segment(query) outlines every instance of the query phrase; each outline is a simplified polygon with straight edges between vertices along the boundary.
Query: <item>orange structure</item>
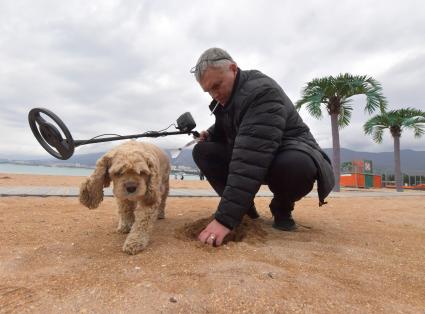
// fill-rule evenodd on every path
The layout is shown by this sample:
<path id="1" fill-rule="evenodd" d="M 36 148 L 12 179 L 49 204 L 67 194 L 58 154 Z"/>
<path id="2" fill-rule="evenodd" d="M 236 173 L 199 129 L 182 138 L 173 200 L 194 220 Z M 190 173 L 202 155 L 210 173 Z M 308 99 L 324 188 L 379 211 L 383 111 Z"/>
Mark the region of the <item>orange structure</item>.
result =
<path id="1" fill-rule="evenodd" d="M 345 187 L 368 188 L 382 188 L 382 180 L 381 175 L 373 174 L 372 161 L 368 160 L 354 160 L 350 162 L 346 162 L 342 164 L 342 173 L 340 179 L 340 185 Z"/>

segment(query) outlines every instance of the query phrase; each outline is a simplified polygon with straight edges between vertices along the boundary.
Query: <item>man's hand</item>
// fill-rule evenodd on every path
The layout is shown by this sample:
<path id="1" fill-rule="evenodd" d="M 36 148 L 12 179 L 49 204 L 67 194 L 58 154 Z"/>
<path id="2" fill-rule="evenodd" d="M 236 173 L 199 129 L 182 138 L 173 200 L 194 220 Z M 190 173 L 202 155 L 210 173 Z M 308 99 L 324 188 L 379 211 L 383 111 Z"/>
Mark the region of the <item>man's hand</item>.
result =
<path id="1" fill-rule="evenodd" d="M 221 224 L 216 220 L 214 219 L 198 236 L 198 240 L 205 244 L 208 244 L 214 246 L 220 246 L 223 242 L 224 237 L 229 233 L 230 233 L 230 229 L 229 229 Z"/>
<path id="2" fill-rule="evenodd" d="M 198 134 L 200 134 L 199 139 L 200 142 L 206 141 L 209 135 L 209 132 L 204 130 L 205 131 L 202 131 Z"/>

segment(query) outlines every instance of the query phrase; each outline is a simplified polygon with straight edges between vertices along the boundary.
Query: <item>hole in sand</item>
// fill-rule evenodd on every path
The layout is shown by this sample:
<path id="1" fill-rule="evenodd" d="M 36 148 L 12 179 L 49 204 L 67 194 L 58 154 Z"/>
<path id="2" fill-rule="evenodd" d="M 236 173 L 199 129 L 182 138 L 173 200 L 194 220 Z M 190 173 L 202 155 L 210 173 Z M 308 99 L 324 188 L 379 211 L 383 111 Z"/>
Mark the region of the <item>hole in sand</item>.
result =
<path id="1" fill-rule="evenodd" d="M 234 242 L 240 242 L 244 240 L 248 242 L 266 242 L 267 232 L 262 228 L 260 219 L 254 220 L 248 218 L 244 218 L 239 226 L 230 232 L 225 238 L 223 243 Z M 183 240 L 197 240 L 199 233 L 215 218 L 211 217 L 203 218 L 197 220 L 193 222 L 187 223 L 182 227 L 176 230 L 176 237 Z"/>

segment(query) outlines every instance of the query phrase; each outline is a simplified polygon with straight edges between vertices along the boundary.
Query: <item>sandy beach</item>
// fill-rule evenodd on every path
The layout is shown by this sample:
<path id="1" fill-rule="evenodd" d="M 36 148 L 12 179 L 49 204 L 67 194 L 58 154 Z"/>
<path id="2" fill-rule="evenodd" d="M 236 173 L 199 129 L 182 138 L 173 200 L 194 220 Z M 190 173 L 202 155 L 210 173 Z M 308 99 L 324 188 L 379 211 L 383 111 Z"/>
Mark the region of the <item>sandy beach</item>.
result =
<path id="1" fill-rule="evenodd" d="M 135 256 L 128 256 L 120 250 L 126 236 L 115 232 L 117 223 L 116 206 L 113 198 L 107 198 L 98 209 L 89 210 L 82 206 L 75 197 L 0 197 L 0 313 L 198 313 L 423 313 L 425 308 L 425 192 L 412 196 L 329 198 L 327 206 L 319 207 L 317 198 L 307 198 L 297 203 L 294 215 L 299 227 L 295 232 L 276 231 L 271 227 L 272 218 L 268 208 L 270 198 L 262 197 L 255 200 L 261 216 L 259 220 L 246 223 L 241 237 L 219 248 L 210 248 L 199 243 L 187 232 L 194 223 L 213 214 L 218 203 L 219 198 L 169 198 L 166 209 L 166 219 L 157 221 L 151 243 L 146 250 Z M 85 177 L 71 177 L 0 174 L 0 186 L 78 186 Z M 207 181 L 171 181 L 172 188 L 210 189 Z"/>

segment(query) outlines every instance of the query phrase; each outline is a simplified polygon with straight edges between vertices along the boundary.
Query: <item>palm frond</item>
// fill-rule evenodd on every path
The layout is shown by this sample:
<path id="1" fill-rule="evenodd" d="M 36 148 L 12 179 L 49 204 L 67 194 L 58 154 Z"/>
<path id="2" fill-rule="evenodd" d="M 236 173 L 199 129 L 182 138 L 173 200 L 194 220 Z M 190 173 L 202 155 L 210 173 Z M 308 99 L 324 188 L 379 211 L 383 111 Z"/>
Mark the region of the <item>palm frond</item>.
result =
<path id="1" fill-rule="evenodd" d="M 349 98 L 355 95 L 359 95 L 364 94 L 366 97 L 366 103 L 365 110 L 370 114 L 379 108 L 381 112 L 385 111 L 387 104 L 386 100 L 382 93 L 382 88 L 379 82 L 371 77 L 356 75 L 352 75 L 348 73 L 343 74 L 339 74 L 336 79 L 336 88 L 339 95 L 344 98 Z"/>
<path id="2" fill-rule="evenodd" d="M 425 129 L 424 127 L 420 127 L 416 126 L 413 129 L 414 133 L 414 137 L 416 138 L 420 138 L 421 136 L 425 134 Z"/>
<path id="3" fill-rule="evenodd" d="M 363 127 L 365 134 L 372 135 L 373 140 L 377 143 L 381 143 L 383 139 L 383 134 L 384 130 L 390 127 L 388 118 L 385 114 L 381 114 L 373 117 L 366 122 Z"/>
<path id="4" fill-rule="evenodd" d="M 314 117 L 320 119 L 322 116 L 321 104 L 326 104 L 329 100 L 330 95 L 329 92 L 329 87 L 331 80 L 330 78 L 316 78 L 306 84 L 302 91 L 302 98 L 296 102 L 295 107 L 299 112 L 303 105 L 307 105 L 307 109 L 310 114 Z"/>
<path id="5" fill-rule="evenodd" d="M 411 108 L 405 108 L 401 109 L 393 110 L 387 112 L 383 112 L 380 114 L 373 117 L 366 122 L 363 127 L 365 134 L 372 135 L 374 141 L 380 143 L 382 140 L 382 134 L 384 129 L 397 130 L 397 133 L 401 133 L 403 129 L 413 129 L 415 137 L 420 137 L 425 134 L 425 112 L 423 111 Z"/>
<path id="6" fill-rule="evenodd" d="M 317 119 L 321 119 L 323 117 L 321 107 L 321 103 L 317 103 L 309 102 L 306 106 L 307 110 L 311 116 L 312 116 Z"/>
<path id="7" fill-rule="evenodd" d="M 421 137 L 425 132 L 425 112 L 422 111 L 417 109 L 411 108 L 410 108 L 399 109 L 398 114 L 402 117 L 402 121 L 401 126 L 404 129 L 413 129 L 414 135 L 417 138 Z"/>

